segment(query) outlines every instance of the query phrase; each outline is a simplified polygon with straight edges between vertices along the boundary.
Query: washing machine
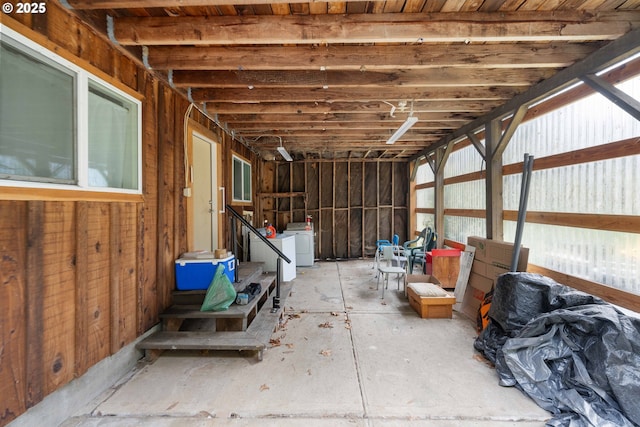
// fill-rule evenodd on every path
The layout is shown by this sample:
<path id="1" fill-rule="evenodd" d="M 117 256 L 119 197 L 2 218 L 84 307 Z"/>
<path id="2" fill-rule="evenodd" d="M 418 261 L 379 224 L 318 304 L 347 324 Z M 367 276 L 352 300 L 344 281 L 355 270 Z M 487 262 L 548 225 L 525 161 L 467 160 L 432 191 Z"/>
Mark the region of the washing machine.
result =
<path id="1" fill-rule="evenodd" d="M 307 223 L 303 222 L 297 223 L 288 223 L 283 233 L 286 235 L 291 235 L 295 236 L 296 258 L 296 262 L 297 266 L 313 266 L 315 258 L 315 242 L 313 224 L 311 222 L 311 229 L 306 229 Z"/>

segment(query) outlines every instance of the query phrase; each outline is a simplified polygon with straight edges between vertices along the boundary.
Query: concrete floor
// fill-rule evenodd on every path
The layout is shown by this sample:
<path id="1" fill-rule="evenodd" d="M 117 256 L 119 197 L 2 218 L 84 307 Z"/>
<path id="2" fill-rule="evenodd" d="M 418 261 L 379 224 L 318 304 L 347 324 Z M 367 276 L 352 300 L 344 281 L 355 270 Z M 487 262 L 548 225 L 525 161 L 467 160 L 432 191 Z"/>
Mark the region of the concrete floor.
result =
<path id="1" fill-rule="evenodd" d="M 306 426 L 310 427 L 349 426 L 391 427 L 396 426 L 448 427 L 467 426 L 543 426 L 550 415 L 516 389 L 499 387 L 495 372 L 473 349 L 474 323 L 454 311 L 454 319 L 420 319 L 409 306 L 403 292 L 397 292 L 394 280 L 382 301 L 377 290 L 371 261 L 318 262 L 314 267 L 299 268 L 292 295 L 286 301 L 286 324 L 274 336 L 274 346 L 265 351 L 263 362 L 236 354 L 211 353 L 206 355 L 166 352 L 152 364 L 143 363 L 111 389 L 64 423 L 64 427 L 121 426 L 173 427 L 178 426 Z"/>

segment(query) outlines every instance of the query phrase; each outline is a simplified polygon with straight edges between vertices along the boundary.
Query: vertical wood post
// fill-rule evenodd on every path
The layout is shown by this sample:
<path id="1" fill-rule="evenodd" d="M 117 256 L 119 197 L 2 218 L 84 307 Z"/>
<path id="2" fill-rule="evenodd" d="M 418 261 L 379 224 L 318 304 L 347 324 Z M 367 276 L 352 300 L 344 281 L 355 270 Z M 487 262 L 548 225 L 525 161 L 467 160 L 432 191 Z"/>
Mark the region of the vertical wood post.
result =
<path id="1" fill-rule="evenodd" d="M 497 151 L 501 136 L 501 122 L 498 120 L 493 120 L 486 124 L 486 141 L 485 145 L 486 155 L 486 238 L 498 240 L 503 240 L 503 200 L 502 196 L 503 192 L 502 169 L 502 153 Z"/>

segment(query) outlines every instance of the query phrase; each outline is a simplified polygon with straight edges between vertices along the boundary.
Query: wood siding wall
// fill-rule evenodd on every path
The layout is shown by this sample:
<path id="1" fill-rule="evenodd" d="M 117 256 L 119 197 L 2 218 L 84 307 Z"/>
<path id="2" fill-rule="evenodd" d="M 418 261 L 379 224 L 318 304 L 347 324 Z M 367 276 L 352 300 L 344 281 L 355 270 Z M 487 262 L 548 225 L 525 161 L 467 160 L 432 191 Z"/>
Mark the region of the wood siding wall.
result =
<path id="1" fill-rule="evenodd" d="M 382 239 L 390 240 L 394 234 L 398 234 L 401 243 L 407 240 L 408 208 L 408 181 L 407 162 L 377 160 L 371 161 L 355 160 L 311 161 L 287 163 L 261 162 L 258 195 L 260 217 L 255 221 L 260 225 L 265 218 L 279 230 L 284 230 L 288 222 L 304 222 L 307 215 L 311 215 L 316 235 L 316 257 L 320 259 L 340 259 L 369 257 L 374 255 L 377 240 Z"/>
<path id="2" fill-rule="evenodd" d="M 113 81 L 142 95 L 143 193 L 142 197 L 118 199 L 114 196 L 87 196 L 82 192 L 57 192 L 0 189 L 0 334 L 2 341 L 0 356 L 0 426 L 5 425 L 52 392 L 83 374 L 99 361 L 120 350 L 158 322 L 158 314 L 169 304 L 174 286 L 174 260 L 186 247 L 185 199 L 182 194 L 184 183 L 184 116 L 190 103 L 81 23 L 56 3 L 48 2 L 46 15 L 17 15 L 23 22 L 10 21 L 10 26 L 31 38 L 53 44 L 70 56 L 111 76 Z M 216 134 L 223 145 L 224 184 L 230 189 L 230 150 L 236 151 L 253 161 L 253 155 L 246 147 L 229 140 L 214 124 L 198 111 L 192 110 L 191 118 Z M 10 19 L 4 16 L 3 25 Z"/>

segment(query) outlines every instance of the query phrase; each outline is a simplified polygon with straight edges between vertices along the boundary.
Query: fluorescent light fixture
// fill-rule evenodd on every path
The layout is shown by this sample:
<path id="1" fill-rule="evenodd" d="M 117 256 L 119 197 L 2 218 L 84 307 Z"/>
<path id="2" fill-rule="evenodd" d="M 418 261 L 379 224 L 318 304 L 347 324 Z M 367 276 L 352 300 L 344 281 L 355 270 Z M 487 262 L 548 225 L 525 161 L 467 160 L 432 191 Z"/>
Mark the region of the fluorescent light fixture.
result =
<path id="1" fill-rule="evenodd" d="M 386 144 L 391 144 L 395 143 L 398 139 L 418 121 L 418 118 L 413 116 L 409 116 L 405 121 L 395 132 L 386 142 Z"/>
<path id="2" fill-rule="evenodd" d="M 281 154 L 286 161 L 292 161 L 292 158 L 285 148 L 281 145 L 277 147 L 277 151 Z"/>

